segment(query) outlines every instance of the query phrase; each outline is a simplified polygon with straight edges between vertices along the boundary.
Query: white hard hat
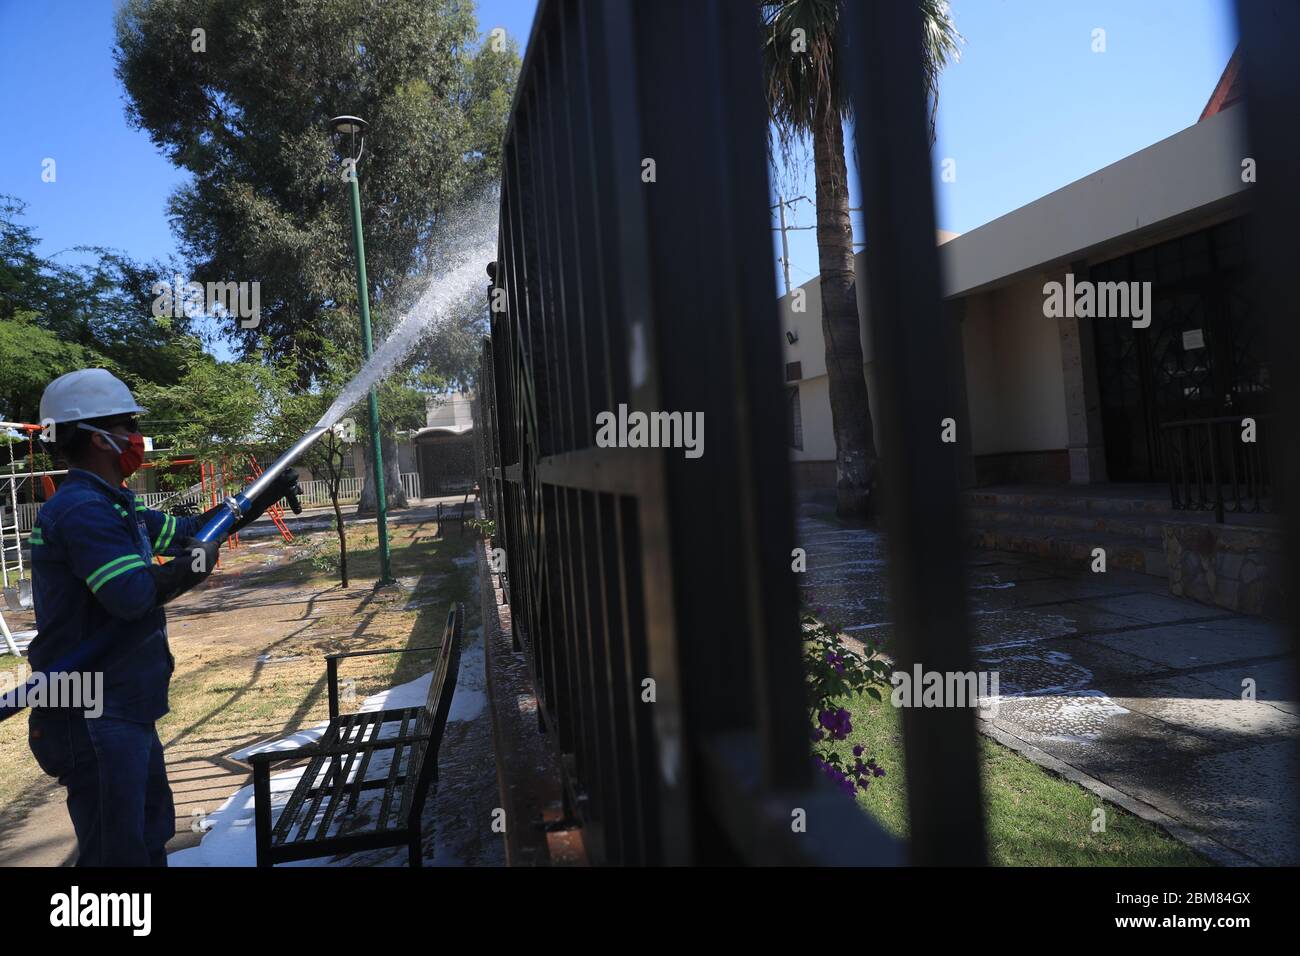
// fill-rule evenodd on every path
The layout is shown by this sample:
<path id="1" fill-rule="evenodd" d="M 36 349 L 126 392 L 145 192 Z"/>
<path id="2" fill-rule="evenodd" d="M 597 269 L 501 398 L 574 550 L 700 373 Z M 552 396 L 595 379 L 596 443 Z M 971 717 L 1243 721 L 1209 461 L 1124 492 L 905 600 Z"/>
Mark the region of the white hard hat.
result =
<path id="1" fill-rule="evenodd" d="M 62 423 L 120 415 L 144 413 L 148 410 L 140 407 L 125 384 L 105 369 L 91 368 L 74 371 L 58 377 L 45 388 L 40 404 L 40 414 L 42 422 Z"/>

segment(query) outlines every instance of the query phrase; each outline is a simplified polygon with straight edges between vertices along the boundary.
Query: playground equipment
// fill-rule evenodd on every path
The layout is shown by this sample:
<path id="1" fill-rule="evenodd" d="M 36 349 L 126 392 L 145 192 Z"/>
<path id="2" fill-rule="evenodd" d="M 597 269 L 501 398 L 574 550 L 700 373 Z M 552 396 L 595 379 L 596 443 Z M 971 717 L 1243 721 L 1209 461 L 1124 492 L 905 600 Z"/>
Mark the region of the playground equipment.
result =
<path id="1" fill-rule="evenodd" d="M 287 543 L 293 541 L 293 536 L 283 518 L 283 508 L 277 503 L 268 508 L 267 513 Z M 263 470 L 254 456 L 249 455 L 252 474 L 245 479 L 251 483 L 263 474 Z"/>

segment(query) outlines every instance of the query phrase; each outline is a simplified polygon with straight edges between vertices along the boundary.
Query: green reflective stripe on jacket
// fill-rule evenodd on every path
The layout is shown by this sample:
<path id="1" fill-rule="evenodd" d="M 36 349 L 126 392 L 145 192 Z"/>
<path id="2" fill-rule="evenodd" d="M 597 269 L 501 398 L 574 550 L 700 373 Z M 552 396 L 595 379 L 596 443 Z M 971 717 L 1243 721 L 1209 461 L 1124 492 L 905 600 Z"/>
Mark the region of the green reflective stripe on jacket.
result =
<path id="1" fill-rule="evenodd" d="M 42 531 L 38 526 L 37 528 L 33 528 L 30 537 L 30 544 L 34 546 L 44 544 Z"/>
<path id="2" fill-rule="evenodd" d="M 155 551 L 164 551 L 170 544 L 175 532 L 177 523 L 175 517 L 171 515 L 165 515 L 163 525 L 153 545 Z"/>
<path id="3" fill-rule="evenodd" d="M 113 570 L 101 578 L 91 587 L 92 593 L 96 593 L 105 584 L 114 578 L 124 573 L 140 568 L 144 568 L 148 567 L 147 563 L 141 558 L 134 556 L 134 560 Z"/>
<path id="4" fill-rule="evenodd" d="M 91 587 L 92 592 L 96 592 L 102 584 L 123 571 L 139 566 L 146 566 L 146 561 L 135 553 L 122 556 L 106 563 L 90 574 L 86 579 L 86 584 Z"/>

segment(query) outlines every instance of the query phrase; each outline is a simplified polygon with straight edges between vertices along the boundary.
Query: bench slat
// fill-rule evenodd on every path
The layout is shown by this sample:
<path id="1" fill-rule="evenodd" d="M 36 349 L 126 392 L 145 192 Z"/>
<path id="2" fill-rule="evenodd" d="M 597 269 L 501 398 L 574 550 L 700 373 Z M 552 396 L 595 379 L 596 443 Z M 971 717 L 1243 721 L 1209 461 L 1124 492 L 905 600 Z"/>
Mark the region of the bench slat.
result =
<path id="1" fill-rule="evenodd" d="M 330 770 L 334 769 L 334 759 L 327 755 L 317 755 L 310 760 L 273 830 L 272 846 L 304 841 L 310 832 L 312 822 L 319 808 L 324 788 L 329 786 L 330 775 L 323 786 L 317 782 L 325 762 L 330 761 Z M 374 712 L 349 715 L 330 722 L 317 746 L 332 747 L 352 743 L 353 732 L 360 727 L 363 734 L 366 725 L 379 715 Z M 314 799 L 307 810 L 307 800 L 314 795 Z"/>
<path id="2" fill-rule="evenodd" d="M 387 829 L 389 812 L 395 787 L 399 779 L 398 774 L 403 749 L 410 749 L 405 747 L 395 748 L 392 760 L 377 822 L 377 827 L 380 831 Z M 409 713 L 404 717 L 401 732 L 401 736 L 405 738 L 410 717 Z"/>
<path id="3" fill-rule="evenodd" d="M 316 839 L 328 837 L 331 824 L 346 788 L 353 768 L 361 757 L 367 764 L 375 748 L 367 748 L 363 754 L 356 752 L 349 755 L 347 764 L 339 775 L 333 792 L 330 797 L 324 816 L 316 832 Z M 379 737 L 384 723 L 382 712 L 373 712 L 367 719 L 363 719 L 356 724 L 358 731 L 355 739 L 348 742 L 362 744 Z M 364 768 L 358 772 L 360 777 L 364 775 Z"/>
<path id="4" fill-rule="evenodd" d="M 313 786 L 321 766 L 326 758 L 320 754 L 311 758 L 298 783 L 277 819 L 272 835 L 272 846 L 287 842 L 287 838 L 309 792 Z M 327 730 L 327 736 L 331 733 Z"/>
<path id="5" fill-rule="evenodd" d="M 348 800 L 348 814 L 355 812 L 361 792 L 365 789 L 365 781 L 366 775 L 372 755 L 376 752 L 375 749 L 368 749 L 364 754 L 354 784 L 350 789 Z M 385 720 L 380 723 L 379 729 L 375 733 L 382 733 L 382 728 L 391 721 Z"/>

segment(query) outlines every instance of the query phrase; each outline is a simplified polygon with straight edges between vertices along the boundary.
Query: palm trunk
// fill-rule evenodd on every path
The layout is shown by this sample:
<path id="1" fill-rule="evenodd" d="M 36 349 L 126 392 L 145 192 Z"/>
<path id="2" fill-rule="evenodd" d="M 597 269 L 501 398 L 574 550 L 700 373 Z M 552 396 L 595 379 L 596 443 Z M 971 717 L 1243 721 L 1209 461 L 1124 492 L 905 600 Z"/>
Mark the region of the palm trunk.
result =
<path id="1" fill-rule="evenodd" d="M 841 517 L 868 517 L 874 510 L 877 460 L 861 346 L 843 130 L 838 112 L 823 104 L 814 115 L 813 134 L 822 320 L 833 432 L 836 446 L 837 512 Z"/>

